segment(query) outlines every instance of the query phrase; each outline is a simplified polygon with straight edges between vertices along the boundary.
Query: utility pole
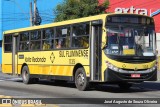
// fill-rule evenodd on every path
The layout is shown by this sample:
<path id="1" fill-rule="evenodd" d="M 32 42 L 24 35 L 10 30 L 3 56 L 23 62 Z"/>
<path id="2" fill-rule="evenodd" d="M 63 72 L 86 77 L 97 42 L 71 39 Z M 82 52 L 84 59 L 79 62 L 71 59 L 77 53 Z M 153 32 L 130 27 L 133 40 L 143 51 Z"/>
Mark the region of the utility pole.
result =
<path id="1" fill-rule="evenodd" d="M 42 21 L 41 16 L 40 18 L 39 12 L 37 6 L 37 0 L 34 0 L 34 15 L 32 21 L 33 19 L 32 24 L 33 26 L 40 25 Z"/>
<path id="2" fill-rule="evenodd" d="M 37 0 L 34 0 L 34 26 L 37 20 L 37 14 L 36 16 L 37 10 L 36 11 L 37 6 Z"/>
<path id="3" fill-rule="evenodd" d="M 33 21 L 32 18 L 33 20 L 32 11 L 32 2 L 30 2 L 30 26 L 33 26 Z"/>

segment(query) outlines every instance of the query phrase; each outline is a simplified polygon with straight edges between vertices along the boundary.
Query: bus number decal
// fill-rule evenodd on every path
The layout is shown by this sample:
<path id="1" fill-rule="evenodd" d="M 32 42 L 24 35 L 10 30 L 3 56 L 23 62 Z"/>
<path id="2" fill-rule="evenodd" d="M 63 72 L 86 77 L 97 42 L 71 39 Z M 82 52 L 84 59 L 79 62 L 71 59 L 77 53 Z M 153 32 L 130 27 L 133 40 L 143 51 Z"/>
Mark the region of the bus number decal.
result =
<path id="1" fill-rule="evenodd" d="M 69 64 L 75 64 L 75 59 L 69 59 Z"/>

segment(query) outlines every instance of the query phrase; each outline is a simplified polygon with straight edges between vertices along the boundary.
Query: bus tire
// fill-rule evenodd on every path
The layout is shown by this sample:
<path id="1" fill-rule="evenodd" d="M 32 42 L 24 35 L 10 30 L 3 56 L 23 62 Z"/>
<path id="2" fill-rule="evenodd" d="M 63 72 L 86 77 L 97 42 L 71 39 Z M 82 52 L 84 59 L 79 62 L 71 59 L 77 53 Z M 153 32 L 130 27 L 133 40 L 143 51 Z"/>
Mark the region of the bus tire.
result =
<path id="1" fill-rule="evenodd" d="M 22 79 L 24 84 L 30 84 L 32 82 L 32 78 L 30 78 L 30 73 L 28 67 L 29 66 L 24 66 L 22 69 Z"/>
<path id="2" fill-rule="evenodd" d="M 132 86 L 132 84 L 130 83 L 121 83 L 119 84 L 118 84 L 120 88 L 121 89 L 126 90 L 131 88 Z"/>
<path id="3" fill-rule="evenodd" d="M 87 90 L 89 87 L 89 81 L 87 79 L 85 71 L 83 67 L 80 68 L 79 67 L 76 71 L 75 76 L 75 84 L 78 89 L 78 90 L 83 91 Z"/>

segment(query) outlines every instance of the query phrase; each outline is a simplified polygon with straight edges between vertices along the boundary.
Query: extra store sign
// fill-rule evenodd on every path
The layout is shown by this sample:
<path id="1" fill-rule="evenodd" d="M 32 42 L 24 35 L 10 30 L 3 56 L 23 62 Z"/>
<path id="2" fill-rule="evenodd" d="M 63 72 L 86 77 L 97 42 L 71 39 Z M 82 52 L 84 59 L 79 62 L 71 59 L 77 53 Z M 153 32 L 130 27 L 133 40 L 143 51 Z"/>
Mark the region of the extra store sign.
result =
<path id="1" fill-rule="evenodd" d="M 129 7 L 131 8 L 123 8 L 119 7 L 115 8 L 115 13 L 133 13 L 137 14 L 148 15 L 148 13 L 147 9 L 143 8 L 134 8 L 134 6 Z"/>
<path id="2" fill-rule="evenodd" d="M 149 12 L 148 11 L 146 8 L 136 8 L 133 6 L 129 7 L 131 8 L 123 8 L 119 7 L 115 8 L 114 12 L 115 10 L 115 13 L 132 13 L 136 14 L 147 15 L 152 17 L 160 13 L 160 9 L 154 10 L 156 11 L 151 11 L 151 8 Z"/>

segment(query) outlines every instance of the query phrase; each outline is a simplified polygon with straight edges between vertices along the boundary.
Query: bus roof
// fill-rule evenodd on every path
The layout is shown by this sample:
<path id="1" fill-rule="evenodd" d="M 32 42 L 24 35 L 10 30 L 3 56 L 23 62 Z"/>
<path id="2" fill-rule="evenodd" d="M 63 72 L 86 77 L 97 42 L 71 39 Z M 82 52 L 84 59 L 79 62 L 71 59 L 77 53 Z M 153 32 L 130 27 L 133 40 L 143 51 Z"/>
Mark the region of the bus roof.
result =
<path id="1" fill-rule="evenodd" d="M 105 18 L 107 15 L 118 15 L 115 13 L 111 13 L 109 14 L 104 14 L 92 16 L 88 17 L 80 18 L 69 20 L 59 22 L 55 22 L 48 24 L 41 25 L 37 26 L 33 26 L 29 27 L 16 29 L 4 31 L 3 34 L 9 34 L 22 32 L 34 30 L 43 29 L 52 27 L 56 26 L 55 27 L 57 26 L 66 25 L 77 23 L 85 22 L 93 20 L 97 20 Z M 138 15 L 139 16 L 138 14 L 134 14 L 134 15 Z M 119 13 L 122 14 L 124 13 Z M 140 16 L 142 16 L 141 14 Z"/>

